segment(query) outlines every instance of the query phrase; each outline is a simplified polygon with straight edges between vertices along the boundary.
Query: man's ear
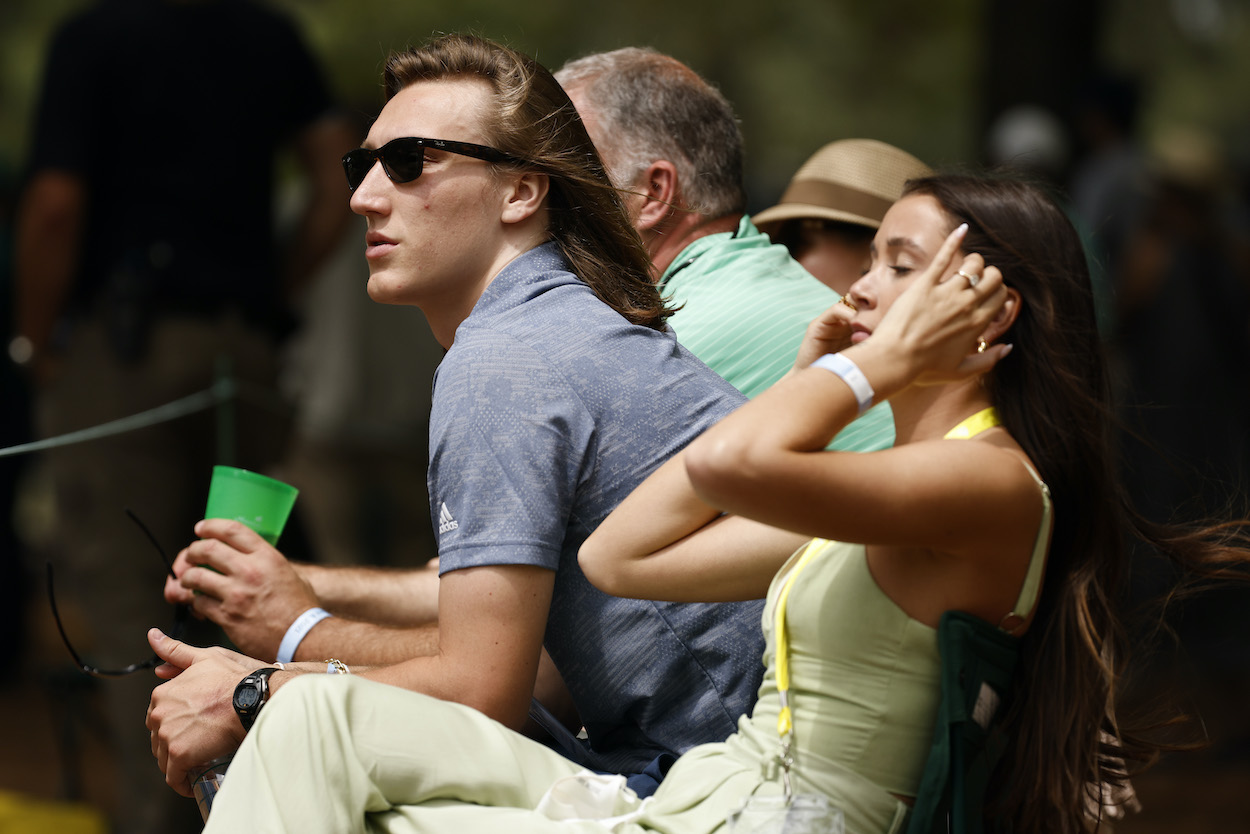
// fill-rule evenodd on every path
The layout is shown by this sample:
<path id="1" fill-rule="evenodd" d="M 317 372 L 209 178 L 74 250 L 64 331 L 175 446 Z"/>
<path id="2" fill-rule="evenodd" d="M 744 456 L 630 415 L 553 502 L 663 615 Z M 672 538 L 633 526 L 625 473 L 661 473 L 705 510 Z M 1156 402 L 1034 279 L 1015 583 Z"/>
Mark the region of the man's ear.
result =
<path id="1" fill-rule="evenodd" d="M 1003 335 L 1014 323 L 1020 313 L 1021 298 L 1020 293 L 1012 287 L 1006 287 L 1008 296 L 1003 305 L 982 334 L 982 338 L 988 343 L 993 343 Z"/>
<path id="2" fill-rule="evenodd" d="M 667 160 L 657 160 L 649 165 L 636 182 L 635 191 L 643 196 L 635 225 L 640 232 L 652 229 L 664 223 L 674 211 L 679 194 L 679 186 L 677 170 L 674 164 Z"/>
<path id="3" fill-rule="evenodd" d="M 506 193 L 501 218 L 504 223 L 516 223 L 521 222 L 536 214 L 542 206 L 549 191 L 549 176 L 544 173 L 529 171 L 514 175 L 511 189 Z"/>

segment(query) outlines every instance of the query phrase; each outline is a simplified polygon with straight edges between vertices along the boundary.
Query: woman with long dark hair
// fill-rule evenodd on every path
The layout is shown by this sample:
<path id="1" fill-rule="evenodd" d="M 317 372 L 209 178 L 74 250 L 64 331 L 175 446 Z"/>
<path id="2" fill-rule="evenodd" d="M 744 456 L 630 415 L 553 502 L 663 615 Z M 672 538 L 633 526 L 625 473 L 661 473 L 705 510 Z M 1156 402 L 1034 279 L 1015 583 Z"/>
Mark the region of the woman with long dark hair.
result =
<path id="1" fill-rule="evenodd" d="M 1146 522 L 1129 506 L 1116 474 L 1109 388 L 1084 252 L 1072 226 L 1057 205 L 1035 186 L 1015 180 L 946 175 L 912 181 L 885 219 L 873 245 L 873 267 L 849 291 L 858 312 L 833 311 L 811 329 L 836 348 L 849 327 L 850 348 L 791 377 L 708 431 L 633 494 L 582 548 L 582 566 L 594 583 L 613 593 L 639 595 L 668 588 L 672 599 L 737 598 L 754 594 L 793 546 L 780 529 L 830 540 L 819 548 L 828 586 L 814 576 L 810 610 L 792 596 L 796 653 L 808 626 L 813 673 L 796 677 L 795 737 L 802 750 L 804 714 L 817 774 L 843 767 L 862 773 L 906 804 L 914 798 L 932 729 L 938 662 L 933 630 L 945 610 L 964 610 L 1021 638 L 1012 705 L 1004 724 L 1008 746 L 988 801 L 999 829 L 1020 832 L 1083 832 L 1124 778 L 1124 762 L 1148 763 L 1159 750 L 1152 741 L 1113 721 L 1129 647 L 1118 602 L 1132 536 L 1174 562 L 1184 580 L 1234 578 L 1249 559 L 1246 521 L 1172 528 Z M 896 449 L 866 455 L 824 453 L 821 438 L 854 416 L 858 403 L 889 397 L 899 434 Z M 965 294 L 969 303 L 992 288 L 995 313 L 970 342 L 932 342 L 920 323 L 937 315 L 945 293 Z M 963 263 L 937 248 L 946 233 L 962 236 Z M 776 713 L 769 671 L 754 717 Z M 866 642 L 889 628 L 897 643 Z M 862 820 L 855 830 L 880 830 Z"/>

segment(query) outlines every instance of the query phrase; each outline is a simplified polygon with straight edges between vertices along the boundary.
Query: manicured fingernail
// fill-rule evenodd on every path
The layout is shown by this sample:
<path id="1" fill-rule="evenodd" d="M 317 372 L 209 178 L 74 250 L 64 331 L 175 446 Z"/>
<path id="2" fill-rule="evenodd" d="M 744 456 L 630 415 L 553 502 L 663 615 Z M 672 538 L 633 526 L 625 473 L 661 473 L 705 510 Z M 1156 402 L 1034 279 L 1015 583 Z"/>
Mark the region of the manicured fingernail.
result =
<path id="1" fill-rule="evenodd" d="M 1014 345 L 1010 343 L 1005 345 L 1001 355 L 1002 357 L 1006 357 L 1013 349 Z"/>
<path id="2" fill-rule="evenodd" d="M 966 233 L 968 229 L 968 223 L 962 223 L 956 228 L 955 232 L 958 236 L 962 237 Z"/>

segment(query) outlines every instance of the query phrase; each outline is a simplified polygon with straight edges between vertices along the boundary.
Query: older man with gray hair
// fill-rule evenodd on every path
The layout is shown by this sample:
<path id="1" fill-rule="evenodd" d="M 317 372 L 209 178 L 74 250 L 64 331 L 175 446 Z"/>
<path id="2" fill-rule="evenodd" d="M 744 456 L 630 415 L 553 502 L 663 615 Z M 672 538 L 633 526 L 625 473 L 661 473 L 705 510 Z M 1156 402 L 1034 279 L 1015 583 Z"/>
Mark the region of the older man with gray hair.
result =
<path id="1" fill-rule="evenodd" d="M 681 307 L 668 323 L 684 346 L 750 398 L 767 388 L 791 368 L 808 324 L 840 299 L 836 293 L 812 277 L 780 246 L 771 244 L 746 215 L 743 138 L 731 105 L 715 87 L 682 62 L 647 48 L 632 47 L 591 55 L 568 63 L 556 75 L 580 113 L 616 187 L 624 191 L 628 212 L 651 256 L 654 273 L 663 293 Z M 866 451 L 889 447 L 894 439 L 892 417 L 886 405 L 877 406 L 839 434 L 831 448 Z"/>

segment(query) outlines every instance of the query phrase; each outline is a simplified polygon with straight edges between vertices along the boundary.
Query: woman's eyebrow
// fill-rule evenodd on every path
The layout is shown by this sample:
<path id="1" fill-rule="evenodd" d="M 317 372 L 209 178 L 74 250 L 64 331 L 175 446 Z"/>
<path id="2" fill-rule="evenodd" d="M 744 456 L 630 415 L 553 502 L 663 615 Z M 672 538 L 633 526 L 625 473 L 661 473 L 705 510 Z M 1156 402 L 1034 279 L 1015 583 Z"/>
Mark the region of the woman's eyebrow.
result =
<path id="1" fill-rule="evenodd" d="M 910 250 L 922 257 L 927 255 L 926 250 L 913 238 L 902 236 L 896 236 L 886 239 L 884 246 L 885 250 L 896 250 L 903 249 Z M 875 256 L 878 252 L 876 241 L 871 242 L 869 247 L 870 255 Z"/>
<path id="2" fill-rule="evenodd" d="M 886 244 L 887 248 L 893 249 L 904 248 L 911 249 L 921 253 L 925 251 L 923 247 L 913 238 L 898 236 L 887 239 Z"/>

